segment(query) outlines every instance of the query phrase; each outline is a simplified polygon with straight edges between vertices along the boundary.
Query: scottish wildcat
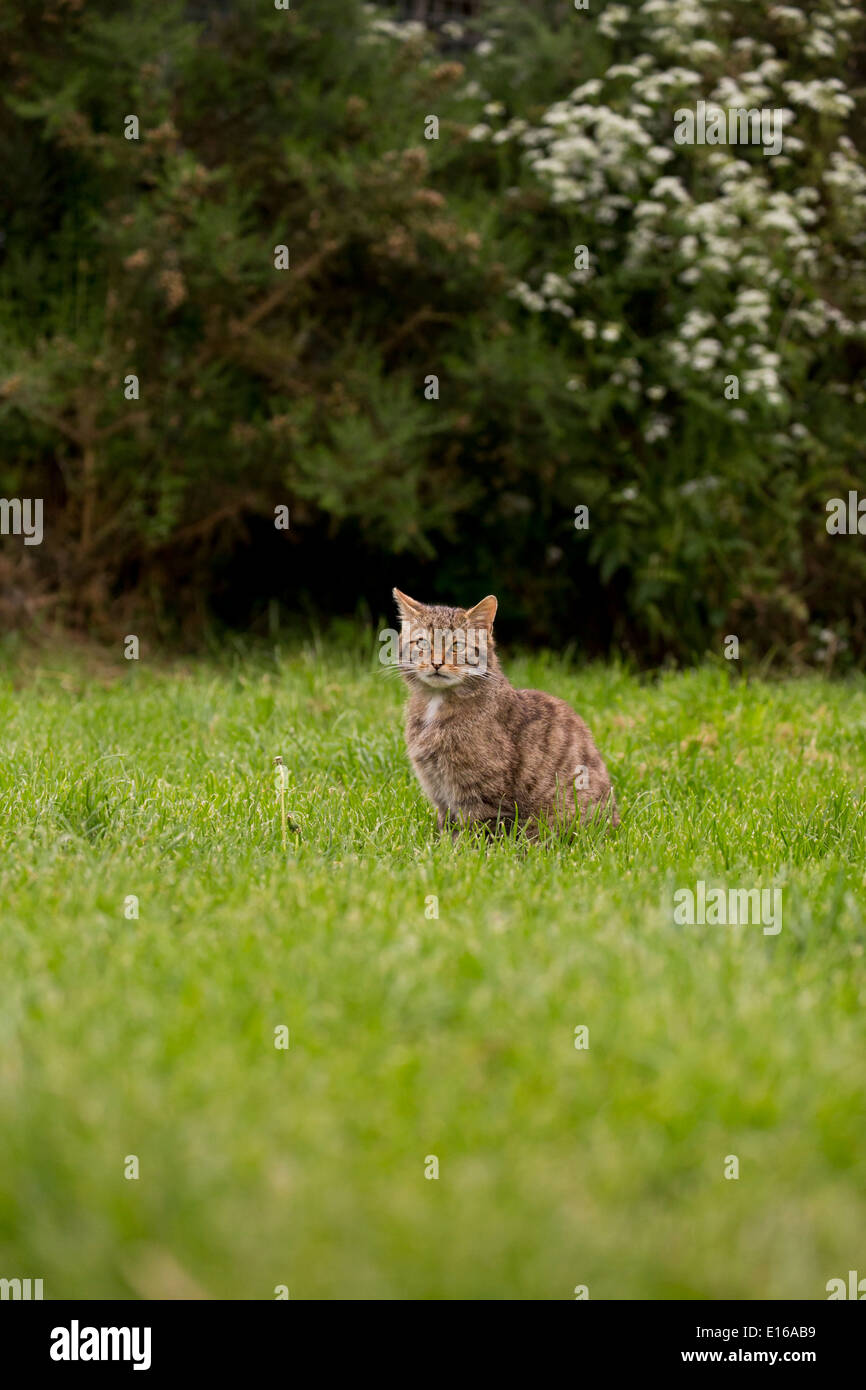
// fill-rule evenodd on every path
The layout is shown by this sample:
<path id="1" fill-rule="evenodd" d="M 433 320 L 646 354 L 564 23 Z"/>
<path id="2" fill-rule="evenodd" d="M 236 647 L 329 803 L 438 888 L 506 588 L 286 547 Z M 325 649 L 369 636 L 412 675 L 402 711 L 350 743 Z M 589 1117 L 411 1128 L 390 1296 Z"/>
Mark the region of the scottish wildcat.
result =
<path id="1" fill-rule="evenodd" d="M 510 826 L 516 821 L 534 839 L 540 820 L 562 827 L 600 814 L 619 824 L 610 778 L 586 724 L 564 701 L 536 690 L 515 690 L 500 669 L 491 632 L 498 601 L 491 595 L 469 610 L 419 603 L 394 588 L 401 624 L 398 665 L 411 693 L 406 712 L 406 741 L 410 760 L 424 792 L 436 807 L 440 831 L 448 821 L 462 825 Z"/>

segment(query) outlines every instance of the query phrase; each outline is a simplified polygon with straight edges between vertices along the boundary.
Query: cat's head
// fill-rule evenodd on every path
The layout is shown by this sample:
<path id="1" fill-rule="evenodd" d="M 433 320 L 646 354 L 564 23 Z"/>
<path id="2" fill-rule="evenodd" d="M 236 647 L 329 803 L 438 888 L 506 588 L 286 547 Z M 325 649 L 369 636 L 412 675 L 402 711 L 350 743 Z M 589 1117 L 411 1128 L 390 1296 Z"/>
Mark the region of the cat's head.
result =
<path id="1" fill-rule="evenodd" d="M 399 668 L 411 687 L 424 693 L 459 689 L 467 694 L 480 689 L 486 676 L 498 669 L 494 649 L 492 630 L 497 607 L 497 599 L 491 594 L 469 610 L 438 605 L 424 605 L 394 588 L 393 593 L 401 621 L 398 651 Z"/>

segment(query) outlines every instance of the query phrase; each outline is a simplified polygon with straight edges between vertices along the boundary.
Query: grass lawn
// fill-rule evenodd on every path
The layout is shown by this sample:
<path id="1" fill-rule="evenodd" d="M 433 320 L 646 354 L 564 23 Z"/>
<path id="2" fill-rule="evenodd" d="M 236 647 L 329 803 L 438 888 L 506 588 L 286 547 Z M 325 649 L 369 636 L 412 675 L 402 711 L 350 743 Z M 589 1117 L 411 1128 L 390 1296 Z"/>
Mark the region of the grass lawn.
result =
<path id="1" fill-rule="evenodd" d="M 194 665 L 16 656 L 0 680 L 4 752 L 0 775 L 0 1276 L 43 1278 L 46 1298 L 224 1297 L 271 1300 L 280 1284 L 295 1298 L 569 1298 L 584 1284 L 592 1298 L 826 1298 L 826 1281 L 866 1267 L 866 972 L 866 813 L 866 681 L 742 682 L 718 667 L 642 680 L 614 667 L 577 668 L 543 656 L 504 661 L 511 680 L 569 698 L 587 720 L 612 773 L 624 824 L 615 836 L 540 847 L 435 840 L 433 815 L 411 774 L 402 743 L 402 690 L 348 644 L 332 652 L 323 643 Z M 675 925 L 673 892 L 702 880 L 715 887 L 782 887 L 783 928 Z M 271 762 L 279 752 L 292 773 L 288 801 L 301 832 L 282 853 Z M 138 1156 L 139 1180 L 124 1178 L 127 1155 Z M 725 1179 L 726 1156 L 738 1156 L 739 1179 Z M 427 1156 L 439 1158 L 439 1180 L 425 1179 Z M 291 1030 L 288 1050 L 273 1045 L 281 1024 Z M 589 1028 L 589 1049 L 574 1048 L 579 1025 Z M 130 894 L 139 901 L 138 920 L 124 916 Z"/>

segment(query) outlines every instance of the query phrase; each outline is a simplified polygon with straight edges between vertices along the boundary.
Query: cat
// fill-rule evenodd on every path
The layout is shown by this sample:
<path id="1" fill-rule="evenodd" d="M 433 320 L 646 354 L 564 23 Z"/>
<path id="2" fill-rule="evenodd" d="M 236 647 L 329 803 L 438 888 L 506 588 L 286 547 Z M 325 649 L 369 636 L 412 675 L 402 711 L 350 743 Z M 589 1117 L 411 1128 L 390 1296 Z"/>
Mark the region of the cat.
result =
<path id="1" fill-rule="evenodd" d="M 470 609 L 421 604 L 394 588 L 393 593 L 401 620 L 397 665 L 411 693 L 406 710 L 405 730 L 408 755 L 421 787 L 437 810 L 439 831 L 451 824 L 453 833 L 473 824 L 494 830 L 519 825 L 535 840 L 542 822 L 562 829 L 601 815 L 615 827 L 620 823 L 609 775 L 585 722 L 562 700 L 537 690 L 515 690 L 500 668 L 493 639 L 493 624 L 498 605 L 492 594 Z"/>

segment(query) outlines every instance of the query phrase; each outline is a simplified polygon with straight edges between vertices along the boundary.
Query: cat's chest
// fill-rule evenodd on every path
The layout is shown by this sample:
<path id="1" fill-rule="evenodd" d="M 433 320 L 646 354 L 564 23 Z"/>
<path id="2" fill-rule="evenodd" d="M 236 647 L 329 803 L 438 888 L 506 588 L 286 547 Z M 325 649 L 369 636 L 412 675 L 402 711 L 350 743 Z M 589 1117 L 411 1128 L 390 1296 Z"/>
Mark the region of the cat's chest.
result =
<path id="1" fill-rule="evenodd" d="M 447 706 L 445 696 L 433 694 L 428 700 L 416 702 L 411 709 L 407 725 L 407 735 L 410 748 L 416 747 L 420 750 L 446 750 L 455 739 L 459 742 L 460 732 L 459 720 Z"/>
<path id="2" fill-rule="evenodd" d="M 447 808 L 456 813 L 476 804 L 482 792 L 495 800 L 503 793 L 500 750 L 504 735 L 495 710 L 476 706 L 467 701 L 459 702 L 434 694 L 427 699 L 415 699 L 409 708 L 406 729 L 408 752 L 420 784 L 427 795 L 441 810 Z"/>
<path id="3" fill-rule="evenodd" d="M 407 728 L 407 747 L 417 774 L 425 789 L 435 800 L 455 804 L 460 801 L 465 790 L 478 782 L 475 760 L 471 755 L 473 738 L 472 730 L 476 722 L 466 710 L 454 710 L 445 697 L 433 695 L 429 700 L 417 702 L 410 715 Z"/>
<path id="4" fill-rule="evenodd" d="M 451 719 L 441 720 L 440 709 L 431 701 L 409 721 L 407 732 L 407 748 L 416 774 L 426 794 L 436 805 L 457 808 L 463 799 L 465 789 L 466 771 L 452 735 L 448 730 Z"/>
<path id="5" fill-rule="evenodd" d="M 425 707 L 420 715 L 420 723 L 423 730 L 428 730 L 435 726 L 440 718 L 443 704 L 445 699 L 444 695 L 435 695 L 430 698 Z"/>

